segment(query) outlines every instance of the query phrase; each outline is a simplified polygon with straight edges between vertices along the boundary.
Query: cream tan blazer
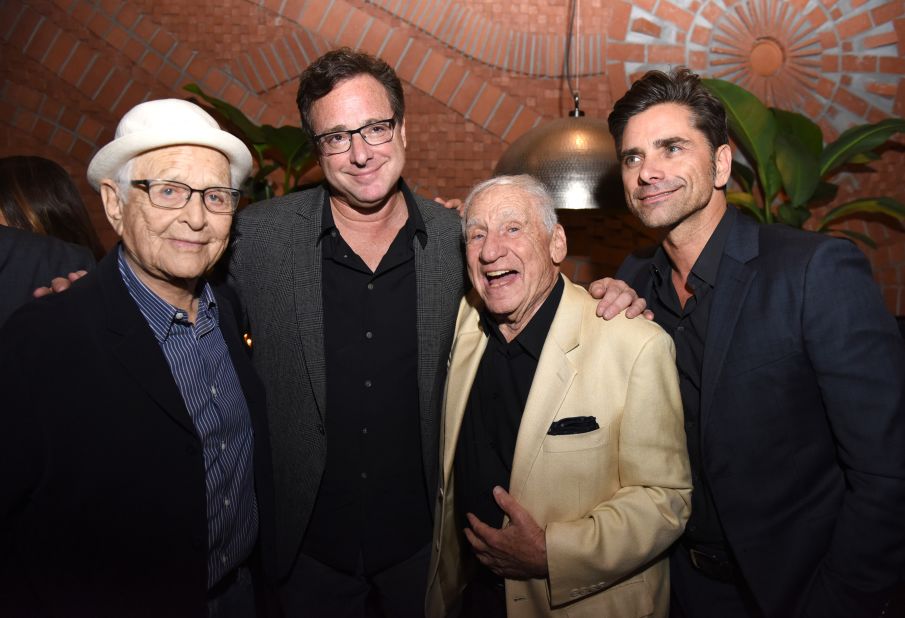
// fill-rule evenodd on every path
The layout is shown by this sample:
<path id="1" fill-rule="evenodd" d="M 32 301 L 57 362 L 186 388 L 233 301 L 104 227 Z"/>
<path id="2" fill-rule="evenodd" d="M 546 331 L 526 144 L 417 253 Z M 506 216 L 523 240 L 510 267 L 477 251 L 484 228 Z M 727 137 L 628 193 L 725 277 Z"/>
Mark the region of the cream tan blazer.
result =
<path id="1" fill-rule="evenodd" d="M 509 490 L 545 530 L 549 573 L 548 578 L 504 583 L 509 618 L 556 616 L 605 618 L 616 617 L 667 616 L 669 595 L 666 550 L 680 535 L 690 512 L 691 482 L 672 339 L 656 324 L 643 319 L 628 320 L 623 315 L 606 322 L 595 315 L 596 303 L 585 289 L 566 281 L 564 293 L 546 340 L 519 427 Z M 450 360 L 441 433 L 441 481 L 438 493 L 426 610 L 428 618 L 455 615 L 474 557 L 454 518 L 453 457 L 466 404 L 487 340 L 479 319 L 477 296 L 473 292 L 461 302 Z M 589 433 L 553 436 L 546 434 L 554 420 L 578 416 L 595 416 L 600 428 Z"/>

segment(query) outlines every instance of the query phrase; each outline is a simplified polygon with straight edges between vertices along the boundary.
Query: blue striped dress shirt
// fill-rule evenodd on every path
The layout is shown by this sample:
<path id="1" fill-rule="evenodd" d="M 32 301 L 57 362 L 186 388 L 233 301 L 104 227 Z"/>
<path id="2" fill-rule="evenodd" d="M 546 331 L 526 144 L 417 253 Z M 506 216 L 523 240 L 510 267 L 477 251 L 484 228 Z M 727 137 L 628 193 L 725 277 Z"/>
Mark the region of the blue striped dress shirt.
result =
<path id="1" fill-rule="evenodd" d="M 172 306 L 153 293 L 133 272 L 120 246 L 118 259 L 119 271 L 131 296 L 147 321 L 166 358 L 202 445 L 205 473 L 208 532 L 208 587 L 213 586 L 228 572 L 247 558 L 255 544 L 258 528 L 258 517 L 253 478 L 253 433 L 247 403 L 218 324 L 219 316 L 215 297 L 208 282 L 202 284 L 196 323 L 189 322 L 187 310 Z"/>

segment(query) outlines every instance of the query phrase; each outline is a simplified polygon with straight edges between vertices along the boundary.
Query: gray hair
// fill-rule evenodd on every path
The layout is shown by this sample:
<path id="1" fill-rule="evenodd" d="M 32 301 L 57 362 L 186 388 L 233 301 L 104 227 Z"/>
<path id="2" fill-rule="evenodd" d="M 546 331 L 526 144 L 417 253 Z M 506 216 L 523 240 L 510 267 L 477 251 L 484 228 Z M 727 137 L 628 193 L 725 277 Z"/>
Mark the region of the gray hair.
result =
<path id="1" fill-rule="evenodd" d="M 462 227 L 464 236 L 470 208 L 476 199 L 485 192 L 495 187 L 512 187 L 520 190 L 531 196 L 546 230 L 551 233 L 558 222 L 554 206 L 554 200 L 544 184 L 532 176 L 527 174 L 519 175 L 504 175 L 493 177 L 478 184 L 473 188 L 465 199 L 461 219 Z"/>
<path id="2" fill-rule="evenodd" d="M 120 167 L 114 175 L 113 179 L 116 185 L 118 194 L 120 199 L 123 203 L 126 203 L 126 198 L 129 194 L 131 187 L 131 177 L 134 159 L 135 158 L 131 158 Z"/>

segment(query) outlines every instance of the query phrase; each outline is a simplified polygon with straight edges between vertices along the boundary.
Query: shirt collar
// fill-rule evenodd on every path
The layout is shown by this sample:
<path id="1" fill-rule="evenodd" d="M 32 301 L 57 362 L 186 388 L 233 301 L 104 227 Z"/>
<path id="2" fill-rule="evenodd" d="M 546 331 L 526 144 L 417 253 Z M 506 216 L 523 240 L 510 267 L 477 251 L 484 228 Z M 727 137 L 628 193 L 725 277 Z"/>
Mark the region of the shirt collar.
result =
<path id="1" fill-rule="evenodd" d="M 187 310 L 173 306 L 165 301 L 149 289 L 136 275 L 125 257 L 121 243 L 118 247 L 118 264 L 119 272 L 130 295 L 139 308 L 148 323 L 158 342 L 163 343 L 167 338 L 174 324 L 189 325 Z M 198 305 L 198 317 L 197 322 L 208 321 L 217 322 L 218 318 L 216 307 L 216 301 L 210 284 L 202 279 Z"/>
<path id="2" fill-rule="evenodd" d="M 550 293 L 541 306 L 525 327 L 508 345 L 518 344 L 536 360 L 539 358 L 560 302 L 564 289 L 564 281 L 561 275 L 557 275 L 557 281 Z M 488 311 L 484 309 L 479 313 L 484 329 L 504 345 L 508 344 L 500 330 L 499 325 Z"/>
<path id="3" fill-rule="evenodd" d="M 691 270 L 693 275 L 712 287 L 715 285 L 721 259 L 729 232 L 738 214 L 736 208 L 729 206 L 726 210 L 720 221 L 708 240 Z M 661 244 L 655 251 L 651 264 L 651 270 L 658 284 L 662 284 L 663 280 L 671 272 L 672 267 L 668 257 Z"/>
<path id="4" fill-rule="evenodd" d="M 408 216 L 404 228 L 406 238 L 411 238 L 417 236 L 423 249 L 426 245 L 428 240 L 426 228 L 414 195 L 410 190 L 404 180 L 400 178 L 397 189 L 402 193 L 408 212 Z M 334 231 L 336 227 L 330 204 L 329 189 L 325 194 L 322 210 L 322 221 L 321 230 L 318 237 L 318 242 Z"/>

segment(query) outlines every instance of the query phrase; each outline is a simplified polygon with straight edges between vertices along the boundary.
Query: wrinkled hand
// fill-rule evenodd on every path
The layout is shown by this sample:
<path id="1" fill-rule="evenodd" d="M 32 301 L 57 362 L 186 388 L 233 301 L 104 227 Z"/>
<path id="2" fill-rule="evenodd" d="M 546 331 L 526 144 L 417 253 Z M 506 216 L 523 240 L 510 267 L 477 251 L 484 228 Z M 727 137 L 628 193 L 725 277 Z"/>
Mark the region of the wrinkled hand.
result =
<path id="1" fill-rule="evenodd" d="M 440 197 L 435 197 L 433 200 L 448 209 L 456 209 L 461 216 L 464 205 L 463 201 L 457 198 L 446 200 Z"/>
<path id="2" fill-rule="evenodd" d="M 624 310 L 627 318 L 633 318 L 642 314 L 647 320 L 652 320 L 654 316 L 652 311 L 646 309 L 647 305 L 645 299 L 641 298 L 626 282 L 608 277 L 592 282 L 588 288 L 592 298 L 599 299 L 596 314 L 604 319 L 608 320 L 614 317 Z"/>
<path id="3" fill-rule="evenodd" d="M 70 273 L 65 277 L 57 277 L 52 280 L 50 286 L 36 288 L 33 292 L 34 298 L 39 298 L 54 293 L 62 292 L 68 290 L 71 284 L 87 274 L 87 270 L 79 270 Z"/>
<path id="4" fill-rule="evenodd" d="M 501 529 L 494 528 L 484 523 L 471 513 L 466 513 L 471 529 L 466 528 L 464 532 L 478 560 L 496 574 L 505 578 L 516 579 L 545 578 L 548 572 L 546 551 L 545 532 L 537 524 L 531 516 L 512 496 L 498 485 L 492 492 L 499 507 L 510 517 L 509 525 Z"/>

